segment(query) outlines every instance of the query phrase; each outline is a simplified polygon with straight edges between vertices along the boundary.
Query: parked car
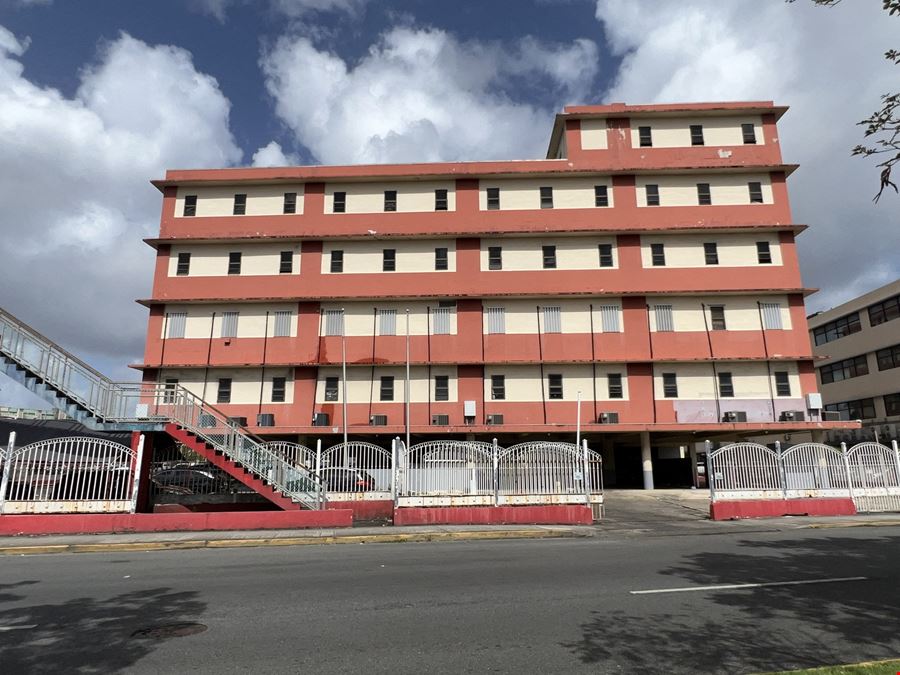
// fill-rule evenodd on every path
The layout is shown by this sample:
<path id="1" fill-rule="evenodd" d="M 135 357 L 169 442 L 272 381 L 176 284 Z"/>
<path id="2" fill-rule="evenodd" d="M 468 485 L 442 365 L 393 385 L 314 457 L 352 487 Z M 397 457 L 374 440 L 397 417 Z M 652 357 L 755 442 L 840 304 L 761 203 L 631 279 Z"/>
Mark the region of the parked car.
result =
<path id="1" fill-rule="evenodd" d="M 212 471 L 204 469 L 186 468 L 173 468 L 157 470 L 151 477 L 158 493 L 177 494 L 211 494 L 223 489 L 227 489 L 227 484 Z"/>
<path id="2" fill-rule="evenodd" d="M 372 491 L 376 489 L 376 481 L 371 475 L 362 470 L 351 468 L 330 467 L 321 470 L 321 481 L 326 491 L 333 492 L 361 492 Z"/>

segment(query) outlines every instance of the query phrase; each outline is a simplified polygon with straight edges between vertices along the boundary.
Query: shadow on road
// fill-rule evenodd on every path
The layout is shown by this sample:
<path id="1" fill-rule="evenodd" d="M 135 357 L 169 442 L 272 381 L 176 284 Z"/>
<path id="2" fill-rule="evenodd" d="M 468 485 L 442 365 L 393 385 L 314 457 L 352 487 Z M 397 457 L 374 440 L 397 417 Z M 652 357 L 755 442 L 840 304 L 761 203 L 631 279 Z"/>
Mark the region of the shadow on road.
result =
<path id="1" fill-rule="evenodd" d="M 900 654 L 900 589 L 895 579 L 884 579 L 886 573 L 895 571 L 900 555 L 900 536 L 865 540 L 835 537 L 768 542 L 741 541 L 739 553 L 705 552 L 687 556 L 682 563 L 661 572 L 671 577 L 671 583 L 660 583 L 660 588 L 864 576 L 870 580 L 738 590 L 631 596 L 627 610 L 611 612 L 595 611 L 582 628 L 581 640 L 565 645 L 584 663 L 639 672 L 753 672 L 892 658 Z"/>
<path id="2" fill-rule="evenodd" d="M 57 604 L 44 604 L 21 607 L 7 607 L 11 603 L 20 603 L 28 598 L 23 594 L 36 580 L 0 586 L 0 673 L 108 673 L 127 668 L 153 650 L 161 637 L 133 637 L 134 632 L 147 628 L 194 622 L 207 606 L 196 599 L 194 592 L 174 592 L 165 587 L 122 594 L 107 599 L 79 598 Z"/>

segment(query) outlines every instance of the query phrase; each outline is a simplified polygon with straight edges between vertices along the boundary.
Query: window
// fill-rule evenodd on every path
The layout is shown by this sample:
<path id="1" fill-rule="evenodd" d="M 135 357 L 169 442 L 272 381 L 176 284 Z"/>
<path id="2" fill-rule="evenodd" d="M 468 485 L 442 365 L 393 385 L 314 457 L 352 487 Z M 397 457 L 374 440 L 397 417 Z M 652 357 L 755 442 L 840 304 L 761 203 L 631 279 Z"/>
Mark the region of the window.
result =
<path id="1" fill-rule="evenodd" d="M 620 320 L 619 322 L 620 308 L 616 305 L 602 305 L 599 307 L 601 318 L 601 330 L 605 333 L 620 332 Z"/>
<path id="2" fill-rule="evenodd" d="M 607 185 L 597 185 L 594 187 L 595 203 L 595 207 L 609 207 L 608 190 Z"/>
<path id="3" fill-rule="evenodd" d="M 434 309 L 434 320 L 433 335 L 447 335 L 451 334 L 451 316 L 452 308 L 448 307 L 439 307 Z"/>
<path id="4" fill-rule="evenodd" d="M 330 273 L 343 273 L 343 263 L 344 261 L 343 250 L 332 250 L 330 256 Z"/>
<path id="5" fill-rule="evenodd" d="M 327 402 L 334 402 L 338 401 L 339 395 L 339 377 L 326 377 L 324 399 Z"/>
<path id="6" fill-rule="evenodd" d="M 167 338 L 184 338 L 185 335 L 187 312 L 174 312 L 167 314 L 167 324 Z"/>
<path id="7" fill-rule="evenodd" d="M 651 246 L 651 257 L 653 266 L 665 266 L 666 262 L 665 257 L 665 249 L 663 243 L 653 243 Z"/>
<path id="8" fill-rule="evenodd" d="M 197 199 L 197 195 L 186 195 L 184 199 L 183 216 L 196 216 Z"/>
<path id="9" fill-rule="evenodd" d="M 394 376 L 380 376 L 380 401 L 394 401 Z"/>
<path id="10" fill-rule="evenodd" d="M 228 275 L 239 275 L 241 272 L 242 252 L 229 252 L 228 269 L 227 271 Z"/>
<path id="11" fill-rule="evenodd" d="M 861 331 L 861 325 L 858 311 L 817 327 L 813 331 L 814 341 L 817 346 L 836 340 L 848 335 Z"/>
<path id="12" fill-rule="evenodd" d="M 755 127 L 753 123 L 742 123 L 741 126 L 743 141 L 744 144 L 756 144 Z"/>
<path id="13" fill-rule="evenodd" d="M 217 403 L 230 403 L 231 399 L 232 378 L 218 378 Z"/>
<path id="14" fill-rule="evenodd" d="M 445 271 L 449 269 L 448 254 L 448 248 L 444 247 L 439 247 L 434 249 L 435 257 L 435 271 Z"/>
<path id="15" fill-rule="evenodd" d="M 726 330 L 725 309 L 723 305 L 709 306 L 711 321 L 711 326 L 712 330 Z"/>
<path id="16" fill-rule="evenodd" d="M 498 246 L 490 246 L 488 249 L 488 270 L 502 270 L 502 247 Z"/>
<path id="17" fill-rule="evenodd" d="M 234 194 L 233 211 L 233 215 L 245 215 L 246 211 L 247 194 Z"/>
<path id="18" fill-rule="evenodd" d="M 710 183 L 699 183 L 695 186 L 697 187 L 698 201 L 699 205 L 712 205 Z"/>
<path id="19" fill-rule="evenodd" d="M 390 272 L 396 271 L 396 249 L 383 249 L 383 271 Z"/>
<path id="20" fill-rule="evenodd" d="M 437 375 L 435 378 L 435 401 L 449 401 L 449 376 L 445 375 Z"/>
<path id="21" fill-rule="evenodd" d="M 191 252 L 178 252 L 176 275 L 179 276 L 187 276 L 190 272 L 190 268 Z"/>
<path id="22" fill-rule="evenodd" d="M 563 387 L 563 378 L 562 374 L 548 374 L 548 398 L 552 400 L 560 400 L 564 398 Z"/>
<path id="23" fill-rule="evenodd" d="M 788 397 L 792 395 L 789 375 L 787 371 L 775 371 L 774 373 L 776 393 L 777 396 L 783 396 Z"/>
<path id="24" fill-rule="evenodd" d="M 397 211 L 397 190 L 385 190 L 384 193 L 384 212 L 393 212 Z"/>
<path id="25" fill-rule="evenodd" d="M 346 210 L 346 192 L 341 191 L 339 192 L 334 192 L 333 197 L 333 213 L 344 213 Z"/>
<path id="26" fill-rule="evenodd" d="M 886 300 L 872 305 L 868 307 L 869 320 L 872 327 L 900 317 L 900 296 L 896 296 Z"/>
<path id="27" fill-rule="evenodd" d="M 621 374 L 614 374 L 612 373 L 607 375 L 608 389 L 608 397 L 611 399 L 623 399 L 623 382 Z"/>
<path id="28" fill-rule="evenodd" d="M 271 402 L 285 402 L 286 394 L 286 377 L 272 377 L 272 389 Z"/>
<path id="29" fill-rule="evenodd" d="M 487 204 L 487 210 L 500 210 L 500 189 L 496 187 L 486 188 Z"/>
<path id="30" fill-rule="evenodd" d="M 540 187 L 540 206 L 542 209 L 553 208 L 553 187 Z"/>
<path id="31" fill-rule="evenodd" d="M 325 327 L 325 336 L 339 336 L 343 335 L 344 321 L 343 311 L 339 309 L 327 309 L 324 311 Z"/>
<path id="32" fill-rule="evenodd" d="M 274 316 L 274 337 L 290 337 L 291 331 L 291 325 L 292 313 L 289 309 L 284 311 L 275 311 Z"/>
<path id="33" fill-rule="evenodd" d="M 175 395 L 179 380 L 175 378 L 166 378 L 163 393 L 163 404 L 170 404 L 175 402 Z"/>
<path id="34" fill-rule="evenodd" d="M 663 385 L 663 394 L 665 398 L 677 398 L 678 396 L 677 378 L 675 373 L 662 373 Z"/>
<path id="35" fill-rule="evenodd" d="M 705 263 L 707 265 L 718 265 L 719 263 L 717 247 L 717 243 L 713 242 L 708 242 L 703 244 L 704 249 Z"/>
<path id="36" fill-rule="evenodd" d="M 769 242 L 763 241 L 761 242 L 756 242 L 757 254 L 759 264 L 772 264 L 772 257 Z"/>
<path id="37" fill-rule="evenodd" d="M 652 143 L 651 126 L 638 126 L 639 142 L 639 147 L 652 147 Z"/>
<path id="38" fill-rule="evenodd" d="M 239 313 L 232 311 L 225 311 L 222 316 L 221 333 L 221 338 L 236 338 L 238 333 L 238 327 Z"/>
<path id="39" fill-rule="evenodd" d="M 279 274 L 291 274 L 293 270 L 293 251 L 282 251 L 280 253 Z"/>
<path id="40" fill-rule="evenodd" d="M 660 204 L 659 186 L 656 184 L 645 184 L 646 202 L 646 206 L 659 206 Z"/>
<path id="41" fill-rule="evenodd" d="M 396 309 L 378 309 L 377 312 L 379 320 L 379 335 L 384 336 L 392 336 L 396 335 Z"/>
<path id="42" fill-rule="evenodd" d="M 290 192 L 288 193 L 284 193 L 283 208 L 283 214 L 296 214 L 297 198 L 297 192 Z"/>
<path id="43" fill-rule="evenodd" d="M 690 125 L 691 146 L 700 146 L 704 145 L 703 129 L 702 125 Z"/>
<path id="44" fill-rule="evenodd" d="M 613 246 L 610 244 L 598 244 L 599 256 L 599 263 L 600 267 L 613 267 Z"/>
<path id="45" fill-rule="evenodd" d="M 723 398 L 730 398 L 734 397 L 734 391 L 732 375 L 730 372 L 718 372 L 718 378 L 719 396 Z"/>
<path id="46" fill-rule="evenodd" d="M 505 307 L 486 307 L 487 321 L 487 334 L 505 334 Z"/>
<path id="47" fill-rule="evenodd" d="M 492 400 L 505 400 L 505 375 L 491 375 L 491 396 Z"/>
<path id="48" fill-rule="evenodd" d="M 900 367 L 900 344 L 879 350 L 876 353 L 876 358 L 878 365 L 879 371 L 887 370 Z"/>
<path id="49" fill-rule="evenodd" d="M 654 310 L 656 329 L 657 332 L 670 332 L 674 331 L 673 306 L 669 304 L 665 304 L 663 305 L 655 305 Z"/>
<path id="50" fill-rule="evenodd" d="M 763 324 L 764 330 L 779 330 L 783 329 L 781 313 L 781 305 L 778 303 L 766 303 L 764 302 L 759 304 L 762 312 Z"/>
<path id="51" fill-rule="evenodd" d="M 896 393 L 883 396 L 886 416 L 893 416 L 900 415 L 900 393 Z"/>
<path id="52" fill-rule="evenodd" d="M 867 359 L 865 355 L 859 356 L 839 361 L 823 366 L 819 369 L 822 384 L 837 382 L 869 374 Z"/>
<path id="53" fill-rule="evenodd" d="M 826 405 L 824 410 L 832 412 L 838 412 L 845 413 L 847 419 L 867 419 L 874 418 L 876 415 L 873 398 L 861 399 Z"/>
<path id="54" fill-rule="evenodd" d="M 761 184 L 760 182 L 749 182 L 748 185 L 750 203 L 763 203 L 763 196 Z"/>
<path id="55" fill-rule="evenodd" d="M 543 333 L 561 333 L 561 307 L 557 306 L 547 306 L 542 307 L 543 321 Z"/>
<path id="56" fill-rule="evenodd" d="M 435 211 L 448 211 L 448 189 L 435 189 Z"/>
<path id="57" fill-rule="evenodd" d="M 544 245 L 542 248 L 543 269 L 554 269 L 557 267 L 556 252 L 556 245 Z"/>

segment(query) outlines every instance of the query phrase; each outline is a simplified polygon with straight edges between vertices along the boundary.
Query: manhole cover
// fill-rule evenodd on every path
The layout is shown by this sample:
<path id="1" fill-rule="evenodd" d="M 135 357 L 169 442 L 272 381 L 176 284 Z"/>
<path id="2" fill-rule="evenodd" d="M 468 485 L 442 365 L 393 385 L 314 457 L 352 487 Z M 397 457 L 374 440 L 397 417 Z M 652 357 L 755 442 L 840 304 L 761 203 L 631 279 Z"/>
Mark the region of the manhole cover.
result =
<path id="1" fill-rule="evenodd" d="M 144 628 L 134 631 L 130 637 L 143 638 L 161 639 L 173 637 L 181 637 L 201 633 L 206 631 L 208 627 L 200 623 L 185 622 L 187 623 L 177 623 Z"/>

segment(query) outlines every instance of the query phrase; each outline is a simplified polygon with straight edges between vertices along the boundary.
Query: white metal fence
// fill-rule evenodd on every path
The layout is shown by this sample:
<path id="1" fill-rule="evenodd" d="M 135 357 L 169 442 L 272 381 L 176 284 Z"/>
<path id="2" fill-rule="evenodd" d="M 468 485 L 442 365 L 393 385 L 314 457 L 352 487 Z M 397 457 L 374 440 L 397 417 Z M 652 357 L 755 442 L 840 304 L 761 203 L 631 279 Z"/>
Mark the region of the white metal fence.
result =
<path id="1" fill-rule="evenodd" d="M 778 442 L 774 450 L 759 444 L 746 442 L 730 444 L 716 450 L 706 449 L 711 500 L 774 499 L 792 499 L 810 497 L 850 497 L 859 512 L 900 511 L 900 451 L 895 440 L 891 448 L 872 442 L 859 443 L 848 449 L 844 443 L 838 448 L 818 443 L 802 443 L 783 450 Z"/>

